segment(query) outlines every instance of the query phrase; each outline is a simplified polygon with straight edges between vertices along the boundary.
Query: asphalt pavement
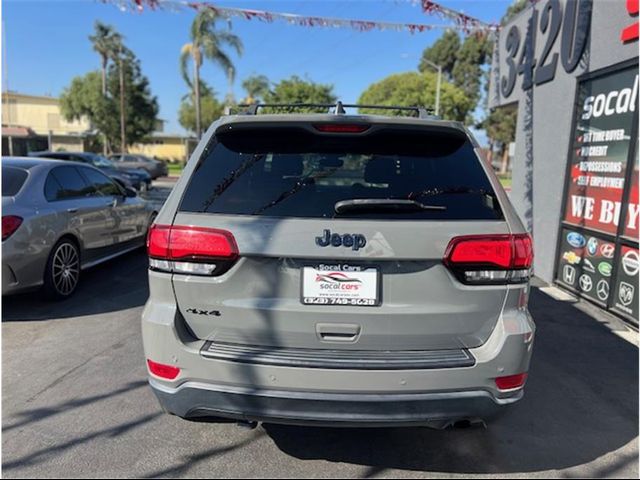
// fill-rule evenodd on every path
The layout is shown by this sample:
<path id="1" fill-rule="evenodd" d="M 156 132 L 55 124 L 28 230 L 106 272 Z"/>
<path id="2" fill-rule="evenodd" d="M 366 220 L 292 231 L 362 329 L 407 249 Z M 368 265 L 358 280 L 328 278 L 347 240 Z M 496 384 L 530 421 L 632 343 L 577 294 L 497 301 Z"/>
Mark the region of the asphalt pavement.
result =
<path id="1" fill-rule="evenodd" d="M 485 429 L 478 427 L 437 431 L 424 428 L 338 429 L 263 425 L 250 431 L 230 423 L 185 421 L 162 413 L 147 383 L 140 331 L 140 315 L 148 294 L 145 253 L 138 250 L 84 273 L 77 295 L 61 303 L 44 303 L 36 293 L 3 299 L 2 324 L 2 472 L 5 477 L 315 477 L 456 477 L 460 476 L 533 477 L 564 476 L 597 477 L 638 477 L 638 349 L 633 335 L 619 320 L 581 302 L 559 301 L 534 287 L 529 307 L 539 327 L 525 399 Z"/>

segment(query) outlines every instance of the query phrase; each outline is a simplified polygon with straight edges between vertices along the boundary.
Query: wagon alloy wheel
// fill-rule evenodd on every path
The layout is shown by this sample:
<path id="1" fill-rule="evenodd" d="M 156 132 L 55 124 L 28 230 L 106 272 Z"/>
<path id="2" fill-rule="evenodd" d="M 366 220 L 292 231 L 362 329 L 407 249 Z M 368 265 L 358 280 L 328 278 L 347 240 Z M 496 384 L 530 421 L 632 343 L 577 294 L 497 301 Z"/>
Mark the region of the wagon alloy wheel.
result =
<path id="1" fill-rule="evenodd" d="M 67 296 L 71 294 L 77 286 L 79 278 L 79 256 L 76 247 L 69 243 L 60 244 L 54 253 L 51 272 L 54 287 L 59 294 L 63 296 Z"/>

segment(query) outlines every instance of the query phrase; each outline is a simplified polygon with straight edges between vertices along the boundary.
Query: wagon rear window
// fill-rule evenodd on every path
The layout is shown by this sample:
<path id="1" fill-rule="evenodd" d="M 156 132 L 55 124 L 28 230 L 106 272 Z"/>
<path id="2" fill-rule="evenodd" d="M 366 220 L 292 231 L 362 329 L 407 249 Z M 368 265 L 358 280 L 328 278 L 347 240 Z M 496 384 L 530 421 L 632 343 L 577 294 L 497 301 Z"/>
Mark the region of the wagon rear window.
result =
<path id="1" fill-rule="evenodd" d="M 438 132 L 390 132 L 354 137 L 313 135 L 303 130 L 278 131 L 256 130 L 220 135 L 208 146 L 191 178 L 182 200 L 180 210 L 190 212 L 282 217 L 462 220 L 503 219 L 491 185 L 469 140 L 460 134 L 449 135 Z M 336 208 L 336 203 L 358 199 L 410 200 L 423 205 L 442 207 L 436 209 L 408 208 Z"/>
<path id="2" fill-rule="evenodd" d="M 15 196 L 20 190 L 26 181 L 28 174 L 25 170 L 13 167 L 3 166 L 2 169 L 2 196 Z"/>

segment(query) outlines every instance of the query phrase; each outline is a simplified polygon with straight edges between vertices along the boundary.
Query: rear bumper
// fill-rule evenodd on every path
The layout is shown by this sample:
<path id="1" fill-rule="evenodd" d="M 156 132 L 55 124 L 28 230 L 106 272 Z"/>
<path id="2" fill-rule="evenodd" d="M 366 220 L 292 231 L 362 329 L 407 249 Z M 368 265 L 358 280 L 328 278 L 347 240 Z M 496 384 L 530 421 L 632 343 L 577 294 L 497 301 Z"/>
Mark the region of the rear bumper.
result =
<path id="1" fill-rule="evenodd" d="M 490 419 L 502 412 L 508 406 L 523 397 L 522 389 L 509 398 L 495 398 L 490 392 L 478 390 L 474 391 L 406 394 L 316 393 L 267 390 L 254 390 L 219 386 L 195 382 L 187 382 L 176 388 L 167 387 L 151 378 L 150 385 L 165 410 L 184 418 L 193 418 L 207 416 L 216 416 L 238 420 L 297 425 L 368 427 L 421 425 L 442 428 L 461 420 Z"/>
<path id="2" fill-rule="evenodd" d="M 26 292 L 41 286 L 43 282 L 43 275 L 48 255 L 48 251 L 51 247 L 48 243 L 44 242 L 39 243 L 31 241 L 31 236 L 27 230 L 19 230 L 15 235 L 2 243 L 2 296 Z"/>
<path id="3" fill-rule="evenodd" d="M 150 298 L 142 314 L 142 336 L 146 358 L 163 365 L 174 365 L 180 368 L 179 376 L 172 380 L 162 379 L 150 374 L 151 387 L 166 410 L 182 417 L 213 416 L 278 423 L 352 426 L 425 425 L 440 427 L 461 419 L 488 419 L 522 397 L 522 390 L 502 391 L 497 388 L 495 378 L 528 372 L 534 342 L 535 326 L 526 308 L 508 309 L 499 317 L 491 334 L 483 345 L 467 350 L 475 363 L 467 365 L 427 365 L 420 363 L 382 366 L 377 363 L 356 365 L 351 357 L 336 360 L 348 360 L 348 365 L 336 364 L 335 356 L 314 354 L 310 365 L 307 358 L 274 349 L 222 351 L 215 349 L 212 355 L 206 341 L 195 338 L 188 328 L 173 301 L 174 293 L 171 282 L 165 280 L 167 274 L 150 272 Z M 514 289 L 514 297 L 522 290 Z"/>

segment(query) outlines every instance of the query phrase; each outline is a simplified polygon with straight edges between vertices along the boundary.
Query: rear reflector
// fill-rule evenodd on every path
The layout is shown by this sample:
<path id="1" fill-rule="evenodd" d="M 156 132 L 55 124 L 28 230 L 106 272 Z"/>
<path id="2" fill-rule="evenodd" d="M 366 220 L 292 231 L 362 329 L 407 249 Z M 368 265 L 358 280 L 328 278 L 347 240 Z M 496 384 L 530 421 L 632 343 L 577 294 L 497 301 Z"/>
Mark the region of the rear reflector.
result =
<path id="1" fill-rule="evenodd" d="M 238 247 L 232 234 L 224 230 L 209 228 L 186 226 L 153 225 L 149 230 L 147 245 L 151 269 L 189 274 L 204 275 L 219 274 L 238 258 Z"/>
<path id="2" fill-rule="evenodd" d="M 149 371 L 154 375 L 161 378 L 171 380 L 175 379 L 180 373 L 180 368 L 174 366 L 157 363 L 147 359 L 147 363 Z"/>
<path id="3" fill-rule="evenodd" d="M 498 389 L 504 391 L 511 390 L 523 387 L 526 381 L 527 377 L 527 373 L 520 373 L 522 374 L 510 375 L 512 376 L 499 377 L 494 380 Z"/>
<path id="4" fill-rule="evenodd" d="M 533 259 L 533 250 L 531 238 L 528 234 L 502 234 L 498 235 L 476 235 L 455 237 L 450 242 L 445 253 L 444 262 L 463 282 L 473 284 L 520 283 L 529 281 Z"/>
<path id="5" fill-rule="evenodd" d="M 371 127 L 368 125 L 354 124 L 317 124 L 313 126 L 317 130 L 324 133 L 361 133 L 369 129 Z"/>
<path id="6" fill-rule="evenodd" d="M 19 227 L 22 224 L 23 220 L 21 217 L 12 215 L 2 216 L 2 241 L 3 241 L 10 237 Z"/>

